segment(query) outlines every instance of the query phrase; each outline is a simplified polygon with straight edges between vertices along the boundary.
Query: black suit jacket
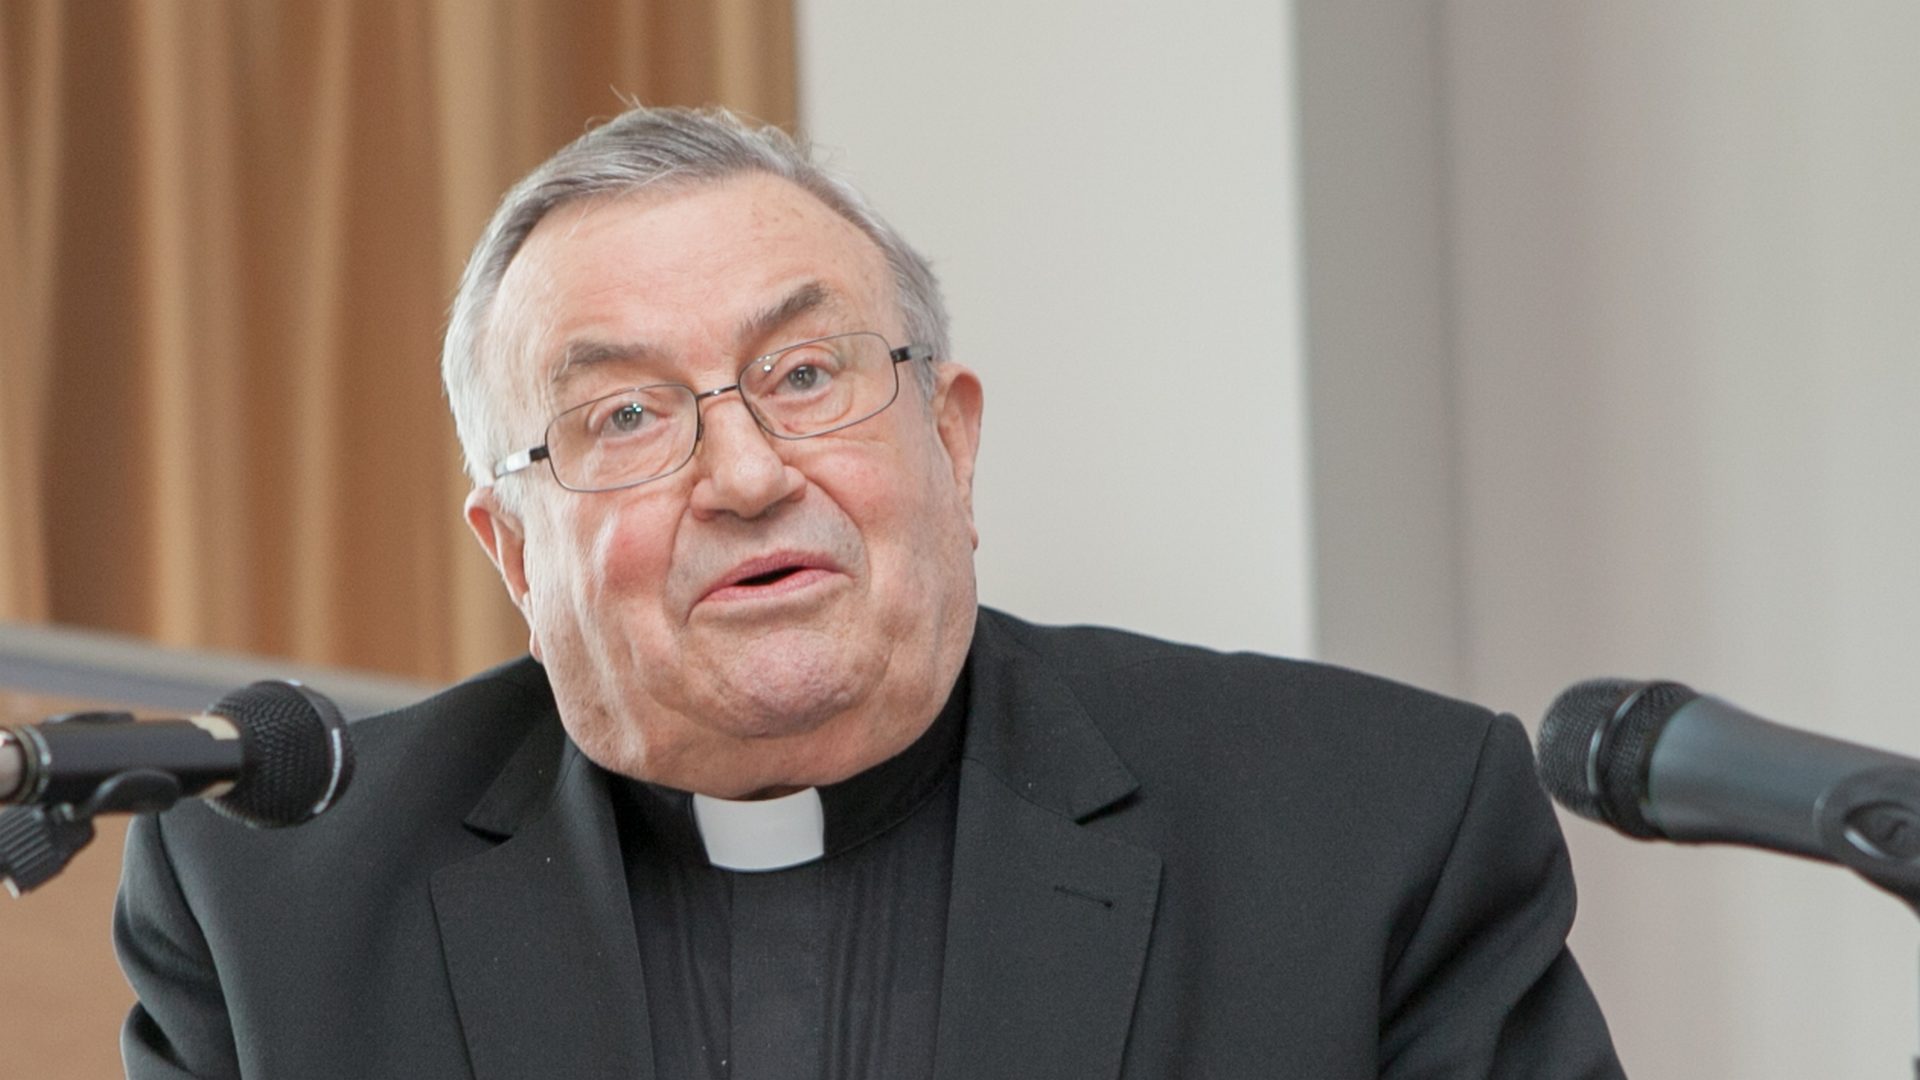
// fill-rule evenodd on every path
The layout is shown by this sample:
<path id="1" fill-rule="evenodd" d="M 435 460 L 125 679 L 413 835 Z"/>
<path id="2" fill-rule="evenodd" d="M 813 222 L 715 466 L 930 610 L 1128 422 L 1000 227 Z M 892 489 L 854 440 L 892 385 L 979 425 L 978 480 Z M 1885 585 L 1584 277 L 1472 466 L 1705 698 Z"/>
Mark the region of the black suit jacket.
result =
<path id="1" fill-rule="evenodd" d="M 1043 629 L 983 610 L 970 659 L 970 710 L 960 784 L 936 1067 L 941 1078 L 1599 1077 L 1620 1075 L 1601 1016 L 1563 942 L 1573 915 L 1573 885 L 1557 824 L 1533 777 L 1525 734 L 1513 719 L 1340 669 L 1247 655 L 1221 655 L 1103 629 Z M 133 1077 L 653 1077 L 647 1003 L 605 776 L 565 738 L 541 669 L 528 659 L 491 671 L 410 709 L 354 725 L 360 772 L 337 809 L 297 830 L 251 831 L 192 803 L 134 825 L 115 936 L 139 999 L 123 1043 Z"/>

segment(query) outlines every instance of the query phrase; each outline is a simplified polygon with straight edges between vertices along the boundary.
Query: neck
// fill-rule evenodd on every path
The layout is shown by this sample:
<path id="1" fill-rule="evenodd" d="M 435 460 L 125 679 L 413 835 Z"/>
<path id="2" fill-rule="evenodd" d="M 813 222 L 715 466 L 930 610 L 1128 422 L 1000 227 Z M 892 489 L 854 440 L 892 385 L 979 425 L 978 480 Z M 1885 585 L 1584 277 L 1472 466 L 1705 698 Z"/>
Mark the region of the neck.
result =
<path id="1" fill-rule="evenodd" d="M 608 682 L 609 663 L 578 671 L 550 672 L 560 716 L 573 742 L 596 764 L 614 774 L 678 790 L 734 800 L 770 796 L 800 788 L 836 784 L 900 753 L 926 731 L 953 692 L 970 652 L 977 609 L 969 602 L 963 611 L 932 621 L 931 639 L 904 650 L 898 635 L 891 655 L 866 692 L 849 707 L 797 729 L 782 729 L 776 716 L 747 724 L 714 723 L 672 703 Z"/>
<path id="2" fill-rule="evenodd" d="M 776 800 L 806 789 L 796 785 L 786 784 L 760 789 L 739 797 L 739 801 L 757 802 Z"/>
<path id="3" fill-rule="evenodd" d="M 924 734 L 946 704 L 966 664 L 973 634 L 975 609 L 969 606 L 963 626 L 949 628 L 918 679 L 886 682 L 854 708 L 843 711 L 805 731 L 773 736 L 739 736 L 706 724 L 676 723 L 678 737 L 657 740 L 652 748 L 636 747 L 638 768 L 623 768 L 605 761 L 597 762 L 611 771 L 667 787 L 732 800 L 775 798 L 803 788 L 836 784 L 896 756 Z"/>
<path id="4" fill-rule="evenodd" d="M 931 689 L 906 701 L 890 701 L 840 714 L 807 732 L 774 737 L 736 738 L 701 728 L 706 738 L 681 744 L 670 758 L 653 757 L 638 779 L 726 800 L 753 800 L 777 798 L 804 788 L 835 784 L 894 757 L 922 736 L 945 705 L 959 671 L 958 666 L 936 691 Z"/>

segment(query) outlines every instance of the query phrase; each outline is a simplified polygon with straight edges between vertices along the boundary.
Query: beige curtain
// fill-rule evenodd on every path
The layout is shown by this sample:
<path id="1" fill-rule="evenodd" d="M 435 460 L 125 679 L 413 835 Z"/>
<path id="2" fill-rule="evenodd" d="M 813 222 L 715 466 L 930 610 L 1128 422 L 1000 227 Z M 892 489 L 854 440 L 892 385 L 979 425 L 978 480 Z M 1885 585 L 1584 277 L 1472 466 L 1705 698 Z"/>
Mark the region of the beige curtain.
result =
<path id="1" fill-rule="evenodd" d="M 464 257 L 504 187 L 627 95 L 652 103 L 722 103 L 774 122 L 791 123 L 794 92 L 789 0 L 0 0 L 0 618 L 67 623 L 138 635 L 171 645 L 252 651 L 441 680 L 519 651 L 525 633 L 458 515 L 465 485 L 437 380 L 437 348 L 446 307 Z"/>

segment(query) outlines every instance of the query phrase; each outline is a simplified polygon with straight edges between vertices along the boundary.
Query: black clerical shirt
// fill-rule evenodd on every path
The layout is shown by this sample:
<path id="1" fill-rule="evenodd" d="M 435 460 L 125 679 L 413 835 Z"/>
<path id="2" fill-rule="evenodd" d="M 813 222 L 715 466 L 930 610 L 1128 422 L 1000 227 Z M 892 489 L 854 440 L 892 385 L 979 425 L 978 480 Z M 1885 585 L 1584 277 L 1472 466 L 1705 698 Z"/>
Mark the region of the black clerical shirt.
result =
<path id="1" fill-rule="evenodd" d="M 615 784 L 615 801 L 644 978 L 656 1076 L 678 1080 L 789 1080 L 803 1078 L 914 1080 L 932 1076 L 966 697 L 964 677 L 929 730 L 898 756 L 819 792 L 825 822 L 824 857 L 804 865 L 768 872 L 731 871 L 710 864 L 688 793 L 634 781 Z"/>

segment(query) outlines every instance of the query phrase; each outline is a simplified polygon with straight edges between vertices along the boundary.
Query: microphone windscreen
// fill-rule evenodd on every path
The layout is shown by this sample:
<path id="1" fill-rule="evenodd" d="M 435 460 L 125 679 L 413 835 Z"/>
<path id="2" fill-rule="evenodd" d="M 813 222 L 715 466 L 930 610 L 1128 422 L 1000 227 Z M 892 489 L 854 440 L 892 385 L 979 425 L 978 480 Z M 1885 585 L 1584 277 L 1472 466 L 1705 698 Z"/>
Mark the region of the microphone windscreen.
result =
<path id="1" fill-rule="evenodd" d="M 1639 839 L 1661 838 L 1663 833 L 1645 814 L 1652 751 L 1669 718 L 1699 694 L 1680 683 L 1600 678 L 1579 683 L 1562 692 L 1551 705 L 1540 727 L 1538 775 L 1551 796 L 1574 814 L 1604 823 Z"/>
<path id="2" fill-rule="evenodd" d="M 333 805 L 347 786 L 353 772 L 353 755 L 344 720 L 336 706 L 326 697 L 300 684 L 263 680 L 226 694 L 208 710 L 233 722 L 239 730 L 243 747 L 242 773 L 230 791 L 211 802 L 216 810 L 258 828 L 304 824 Z"/>

